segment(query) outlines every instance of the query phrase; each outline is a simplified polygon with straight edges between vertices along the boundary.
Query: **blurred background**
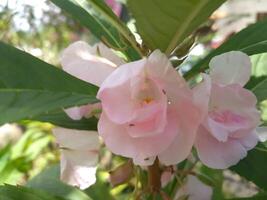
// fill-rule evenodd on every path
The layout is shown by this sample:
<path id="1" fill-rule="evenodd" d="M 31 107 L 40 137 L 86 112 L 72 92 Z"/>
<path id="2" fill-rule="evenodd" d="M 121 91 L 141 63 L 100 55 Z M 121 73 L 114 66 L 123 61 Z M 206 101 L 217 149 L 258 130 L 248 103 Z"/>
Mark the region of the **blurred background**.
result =
<path id="1" fill-rule="evenodd" d="M 68 15 L 47 0 L 0 0 L 0 40 L 17 47 L 47 62 L 60 67 L 59 61 L 61 51 L 71 43 L 78 40 L 84 40 L 91 44 L 97 42 L 97 39 L 86 29 L 81 26 Z M 0 127 L 0 184 L 8 183 L 11 184 L 24 184 L 31 179 L 48 166 L 58 163 L 59 159 L 59 153 L 51 132 L 53 125 L 46 123 L 31 121 L 22 121 L 16 124 L 6 124 Z M 214 13 L 208 22 L 199 28 L 190 47 L 190 53 L 180 54 L 178 58 L 177 66 L 182 63 L 179 67 L 182 72 L 187 71 L 197 59 L 218 46 L 230 36 L 251 24 L 267 16 L 267 0 L 228 0 L 225 4 Z M 258 192 L 258 188 L 254 185 L 246 181 L 226 170 L 224 174 L 224 181 L 223 186 L 226 196 L 230 197 L 237 196 L 250 196 Z M 124 4 L 125 1 L 106 0 L 115 13 L 129 26 L 131 30 L 135 30 L 134 23 Z M 253 75 L 258 76 L 267 75 L 267 55 L 261 54 L 252 57 L 253 65 Z M 267 121 L 267 102 L 263 102 L 260 107 L 263 111 L 263 118 Z"/>

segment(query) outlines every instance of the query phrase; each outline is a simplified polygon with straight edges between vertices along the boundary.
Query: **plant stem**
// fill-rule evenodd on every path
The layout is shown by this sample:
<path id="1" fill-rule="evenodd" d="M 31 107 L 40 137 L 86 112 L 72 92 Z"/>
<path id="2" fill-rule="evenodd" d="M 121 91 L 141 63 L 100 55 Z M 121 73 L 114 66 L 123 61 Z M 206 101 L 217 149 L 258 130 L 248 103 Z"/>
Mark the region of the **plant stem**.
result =
<path id="1" fill-rule="evenodd" d="M 160 170 L 158 157 L 153 164 L 154 165 L 149 166 L 148 169 L 148 184 L 150 191 L 152 194 L 159 193 L 161 189 L 161 172 Z"/>

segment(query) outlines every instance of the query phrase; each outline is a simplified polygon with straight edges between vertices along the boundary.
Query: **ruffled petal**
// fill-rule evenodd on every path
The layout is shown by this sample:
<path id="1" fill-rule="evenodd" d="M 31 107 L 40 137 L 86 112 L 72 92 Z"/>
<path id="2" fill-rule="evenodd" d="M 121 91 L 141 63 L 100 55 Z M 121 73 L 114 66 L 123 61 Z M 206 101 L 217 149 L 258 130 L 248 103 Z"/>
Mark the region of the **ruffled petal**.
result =
<path id="1" fill-rule="evenodd" d="M 97 131 L 87 131 L 71 129 L 62 128 L 58 127 L 53 129 L 53 134 L 55 135 L 57 143 L 61 146 L 59 147 L 75 150 L 95 151 L 99 150 L 100 144 Z"/>
<path id="2" fill-rule="evenodd" d="M 231 51 L 214 57 L 210 62 L 210 70 L 211 68 L 210 74 L 212 81 L 212 82 L 224 85 L 233 84 L 238 84 L 242 86 L 244 86 L 248 81 L 250 77 L 251 73 L 251 62 L 249 56 L 239 51 Z"/>
<path id="3" fill-rule="evenodd" d="M 97 94 L 97 98 L 101 100 L 102 106 L 106 113 L 109 118 L 114 122 L 121 124 L 128 122 L 134 118 L 134 114 L 136 107 L 136 101 L 132 99 L 131 89 L 131 79 L 143 73 L 144 66 L 147 60 L 145 59 L 138 61 L 129 63 L 121 66 L 112 73 L 103 83 Z"/>
<path id="4" fill-rule="evenodd" d="M 79 41 L 72 44 L 62 52 L 61 63 L 63 67 L 63 70 L 76 77 L 99 87 L 105 79 L 114 71 L 117 65 L 105 58 L 103 58 L 93 54 L 95 50 L 86 43 Z"/>
<path id="5" fill-rule="evenodd" d="M 113 153 L 127 157 L 132 158 L 141 163 L 140 159 L 143 159 L 145 162 L 150 157 L 156 156 L 170 145 L 174 138 L 177 133 L 177 128 L 178 130 L 176 118 L 174 115 L 176 113 L 168 112 L 168 122 L 163 132 L 156 135 L 151 136 L 147 137 L 142 137 L 134 138 L 129 135 L 125 126 L 116 124 L 110 120 L 104 112 L 102 112 L 98 125 L 98 130 L 100 135 L 103 139 L 108 149 L 110 149 Z"/>
<path id="6" fill-rule="evenodd" d="M 211 81 L 209 76 L 205 74 L 201 74 L 203 78 L 202 82 L 201 82 L 194 87 L 193 90 L 194 103 L 199 107 L 201 112 L 201 116 L 202 120 L 207 116 L 209 108 L 209 103 L 211 91 Z"/>
<path id="7" fill-rule="evenodd" d="M 70 185 L 79 187 L 81 189 L 85 189 L 92 185 L 96 182 L 96 172 L 97 166 L 96 168 L 98 154 L 97 156 L 97 154 L 84 151 L 80 151 L 62 150 L 61 153 L 61 159 L 60 163 L 61 169 L 61 180 L 66 183 L 70 184 Z"/>
<path id="8" fill-rule="evenodd" d="M 240 136 L 244 130 L 253 129 L 259 125 L 260 119 L 260 114 L 256 107 L 257 100 L 254 94 L 248 90 L 243 88 L 237 84 L 225 86 L 221 86 L 213 83 L 212 88 L 210 103 L 210 110 L 214 113 L 220 113 L 225 115 L 226 119 L 225 123 L 222 123 L 232 135 L 236 135 L 236 138 Z"/>
<path id="9" fill-rule="evenodd" d="M 177 109 L 176 112 L 176 122 L 178 125 L 178 132 L 176 136 L 171 144 L 166 150 L 160 153 L 158 157 L 160 161 L 161 162 L 166 165 L 171 165 L 176 164 L 182 161 L 188 157 L 190 153 L 195 140 L 196 132 L 199 126 L 200 122 L 200 114 L 197 109 L 193 104 L 189 104 L 191 103 L 187 101 L 186 102 L 182 102 L 177 105 L 176 105 L 175 109 Z"/>
<path id="10" fill-rule="evenodd" d="M 96 171 L 96 167 L 98 159 L 98 152 L 100 145 L 97 132 L 93 131 L 83 131 L 61 128 L 57 128 L 53 130 L 57 142 L 61 148 L 61 180 L 71 185 L 76 186 L 82 189 L 84 189 L 95 183 L 96 179 L 95 175 Z"/>
<path id="11" fill-rule="evenodd" d="M 247 145 L 244 144 L 244 141 L 238 140 L 239 139 L 230 138 L 225 142 L 221 142 L 219 141 L 215 138 L 202 126 L 201 125 L 198 131 L 195 144 L 200 160 L 206 165 L 212 168 L 219 169 L 225 169 L 231 166 L 236 164 L 247 155 Z"/>

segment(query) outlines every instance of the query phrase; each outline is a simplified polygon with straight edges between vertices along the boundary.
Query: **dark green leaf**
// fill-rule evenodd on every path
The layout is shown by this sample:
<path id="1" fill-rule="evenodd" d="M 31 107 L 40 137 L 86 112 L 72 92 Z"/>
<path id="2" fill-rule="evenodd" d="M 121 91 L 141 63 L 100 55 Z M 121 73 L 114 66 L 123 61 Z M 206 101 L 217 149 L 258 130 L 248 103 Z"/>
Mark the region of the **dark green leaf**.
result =
<path id="1" fill-rule="evenodd" d="M 31 188 L 42 190 L 58 197 L 63 197 L 67 200 L 92 200 L 91 198 L 82 191 L 74 187 L 65 184 L 59 180 L 59 174 L 60 174 L 58 165 L 56 165 L 49 168 L 48 168 L 35 177 L 27 183 L 27 186 Z"/>
<path id="2" fill-rule="evenodd" d="M 0 186 L 0 199 L 3 200 L 66 200 L 64 199 L 55 197 L 48 193 L 43 192 L 38 190 L 34 190 L 32 189 L 19 186 L 16 186 L 7 185 L 3 186 Z"/>
<path id="3" fill-rule="evenodd" d="M 109 46 L 124 53 L 129 60 L 135 60 L 141 58 L 142 54 L 134 37 L 128 29 L 116 16 L 104 3 L 98 0 L 90 0 L 86 1 L 82 0 L 50 0 L 59 7 L 64 10 L 71 15 L 84 26 L 88 29 L 98 38 L 103 42 Z"/>
<path id="4" fill-rule="evenodd" d="M 159 0 L 129 0 L 128 5 L 133 14 L 133 15 L 136 20 L 136 25 L 139 33 L 141 34 L 142 38 L 147 46 L 152 49 L 159 49 L 169 55 L 176 47 L 180 43 L 188 36 L 194 31 L 204 22 L 208 19 L 208 17 L 226 0 L 169 0 L 165 1 Z"/>
<path id="5" fill-rule="evenodd" d="M 40 115 L 36 117 L 32 118 L 32 120 L 36 120 L 39 121 L 52 123 L 55 125 L 67 128 L 81 130 L 97 130 L 97 124 L 98 120 L 96 118 L 92 117 L 88 119 L 84 118 L 80 120 L 73 120 L 66 115 L 63 111 L 59 110 L 58 111 L 48 112 L 50 113 Z"/>
<path id="6" fill-rule="evenodd" d="M 244 198 L 240 198 L 228 199 L 231 200 L 266 200 L 267 198 L 267 194 L 265 193 L 261 194 L 259 194 L 255 196 L 251 197 Z"/>
<path id="7" fill-rule="evenodd" d="M 267 161 L 267 148 L 263 144 L 259 143 L 255 148 L 249 151 L 247 157 L 242 160 L 236 165 L 230 168 L 233 171 L 237 173 L 248 180 L 253 182 L 258 186 L 263 189 L 267 190 L 267 175 L 266 171 Z"/>
<path id="8" fill-rule="evenodd" d="M 53 66 L 46 63 L 22 51 L 1 42 L 0 43 L 0 110 L 1 114 L 0 119 L 0 124 L 34 117 L 39 115 L 56 109 L 92 103 L 97 101 L 95 97 L 98 88 L 74 77 Z"/>
<path id="9" fill-rule="evenodd" d="M 264 76 L 256 78 L 251 78 L 251 79 L 246 86 L 249 87 L 249 88 L 256 96 L 259 102 L 260 102 L 267 99 L 267 76 Z"/>
<path id="10" fill-rule="evenodd" d="M 264 20 L 256 23 L 246 28 L 235 35 L 219 47 L 210 53 L 204 58 L 195 65 L 190 71 L 186 73 L 184 77 L 187 79 L 191 78 L 200 72 L 203 71 L 208 68 L 208 65 L 210 61 L 214 56 L 230 51 L 235 51 L 233 50 L 241 51 L 249 55 L 259 54 L 262 53 L 267 52 L 267 19 Z"/>

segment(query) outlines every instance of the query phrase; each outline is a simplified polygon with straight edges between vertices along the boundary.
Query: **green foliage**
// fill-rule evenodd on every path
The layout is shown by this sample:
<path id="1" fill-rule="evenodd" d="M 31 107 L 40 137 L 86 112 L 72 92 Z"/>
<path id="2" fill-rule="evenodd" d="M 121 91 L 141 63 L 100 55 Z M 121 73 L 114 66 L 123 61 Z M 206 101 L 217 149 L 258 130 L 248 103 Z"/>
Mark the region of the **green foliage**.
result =
<path id="1" fill-rule="evenodd" d="M 15 184 L 23 179 L 24 176 L 30 176 L 29 171 L 33 168 L 33 163 L 41 154 L 45 150 L 52 139 L 51 135 L 49 135 L 47 131 L 41 129 L 36 127 L 37 128 L 31 128 L 24 133 L 20 140 L 13 145 L 8 145 L 0 151 L 0 184 L 7 183 L 11 184 Z"/>
<path id="2" fill-rule="evenodd" d="M 0 186 L 0 199 L 3 200 L 66 200 L 62 198 L 58 198 L 53 196 L 48 193 L 42 192 L 43 191 L 34 190 L 27 188 L 19 186 L 16 186 L 7 185 L 3 186 Z"/>
<path id="3" fill-rule="evenodd" d="M 65 184 L 59 180 L 59 174 L 60 174 L 59 170 L 60 170 L 58 165 L 55 165 L 48 168 L 35 177 L 27 183 L 27 186 L 34 189 L 42 190 L 48 193 L 58 197 L 61 197 L 67 200 L 92 200 L 89 196 L 82 191 L 74 187 Z"/>
<path id="4" fill-rule="evenodd" d="M 73 120 L 67 116 L 67 115 L 64 111 L 60 110 L 56 110 L 58 111 L 54 111 L 47 113 L 45 113 L 31 119 L 31 120 L 35 120 L 43 122 L 48 122 L 58 126 L 72 129 L 83 130 L 97 130 L 97 124 L 98 120 L 94 117 L 88 118 L 90 119 L 84 118 L 83 118 L 80 120 Z"/>
<path id="5" fill-rule="evenodd" d="M 267 176 L 266 172 L 267 160 L 267 150 L 266 146 L 260 143 L 255 147 L 255 148 L 249 151 L 247 156 L 236 165 L 230 168 L 233 171 L 244 177 L 248 180 L 253 182 L 262 189 L 267 190 Z"/>
<path id="6" fill-rule="evenodd" d="M 231 200 L 266 200 L 267 198 L 267 194 L 265 193 L 263 193 L 252 197 L 244 198 L 240 198 L 228 199 Z"/>
<path id="7" fill-rule="evenodd" d="M 159 49 L 169 55 L 176 47 L 180 43 L 188 36 L 196 30 L 201 24 L 205 22 L 208 18 L 225 0 L 169 0 L 165 1 L 159 0 L 129 0 L 128 5 L 133 14 L 133 15 L 136 20 L 136 24 L 138 31 L 141 35 L 144 42 L 150 49 Z"/>
<path id="8" fill-rule="evenodd" d="M 267 51 L 267 19 L 264 20 L 256 23 L 246 28 L 232 37 L 227 41 L 219 47 L 211 52 L 206 57 L 202 59 L 194 66 L 192 68 L 189 72 L 186 73 L 184 77 L 187 79 L 191 78 L 200 72 L 203 71 L 208 68 L 209 61 L 215 56 L 229 51 L 233 51 L 235 50 L 242 51 L 247 54 L 250 55 L 258 54 L 263 53 Z"/>
<path id="9" fill-rule="evenodd" d="M 97 91 L 97 87 L 84 82 L 32 56 L 24 52 L 3 43 L 0 43 L 0 109 L 1 113 L 0 120 L 0 124 L 33 117 L 46 112 L 61 108 L 96 102 L 95 95 Z"/>
<path id="10" fill-rule="evenodd" d="M 55 4 L 73 16 L 77 20 L 85 27 L 91 31 L 95 36 L 110 47 L 123 52 L 128 59 L 129 60 L 134 60 L 138 59 L 143 55 L 139 49 L 138 44 L 132 34 L 128 29 L 116 16 L 103 2 L 96 0 L 90 0 L 86 1 L 78 0 L 50 0 Z"/>

